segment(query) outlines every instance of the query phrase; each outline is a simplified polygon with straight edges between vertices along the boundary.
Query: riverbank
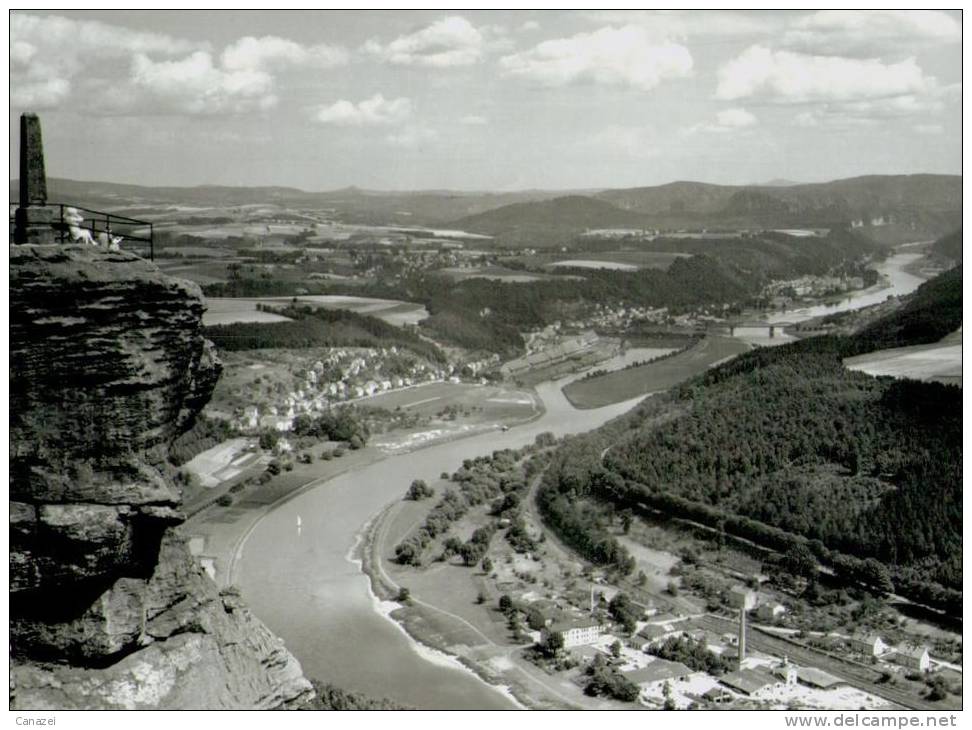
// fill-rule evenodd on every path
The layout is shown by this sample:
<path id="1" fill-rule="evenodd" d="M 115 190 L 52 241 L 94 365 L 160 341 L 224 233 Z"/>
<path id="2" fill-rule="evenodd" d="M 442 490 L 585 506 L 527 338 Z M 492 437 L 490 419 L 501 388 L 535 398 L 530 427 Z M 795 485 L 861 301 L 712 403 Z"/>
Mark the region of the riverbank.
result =
<path id="1" fill-rule="evenodd" d="M 468 672 L 505 695 L 521 709 L 579 709 L 571 705 L 553 706 L 538 702 L 521 686 L 507 681 L 477 661 L 453 652 L 453 646 L 443 638 L 443 634 L 431 628 L 439 618 L 435 608 L 413 598 L 404 603 L 398 600 L 401 587 L 383 569 L 381 556 L 384 549 L 383 532 L 399 503 L 395 502 L 387 506 L 363 527 L 358 539 L 349 554 L 349 558 L 368 579 L 375 612 L 396 626 L 410 641 L 416 653 L 428 660 Z"/>

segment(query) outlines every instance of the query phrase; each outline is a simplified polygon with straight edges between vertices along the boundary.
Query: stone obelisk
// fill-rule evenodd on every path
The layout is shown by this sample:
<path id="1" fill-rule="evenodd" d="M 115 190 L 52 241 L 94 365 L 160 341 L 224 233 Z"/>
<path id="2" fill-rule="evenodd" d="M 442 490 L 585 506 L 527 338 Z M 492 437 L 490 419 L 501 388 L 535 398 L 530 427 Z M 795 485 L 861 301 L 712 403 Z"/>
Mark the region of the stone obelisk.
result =
<path id="1" fill-rule="evenodd" d="M 26 243 L 54 243 L 54 210 L 47 207 L 47 191 L 40 121 L 36 114 L 26 113 L 20 117 L 20 177 L 19 206 L 15 213 L 14 242 L 19 244 Z"/>

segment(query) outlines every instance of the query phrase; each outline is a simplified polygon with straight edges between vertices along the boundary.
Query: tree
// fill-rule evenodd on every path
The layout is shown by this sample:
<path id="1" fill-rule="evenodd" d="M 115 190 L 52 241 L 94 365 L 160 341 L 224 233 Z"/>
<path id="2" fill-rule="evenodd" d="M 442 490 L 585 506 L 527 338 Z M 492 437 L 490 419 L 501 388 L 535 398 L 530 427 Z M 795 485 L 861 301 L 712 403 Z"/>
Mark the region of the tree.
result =
<path id="1" fill-rule="evenodd" d="M 411 599 L 410 594 L 410 590 L 406 587 L 402 586 L 399 590 L 397 597 L 398 602 L 406 604 L 410 603 Z"/>
<path id="2" fill-rule="evenodd" d="M 482 569 L 484 573 L 488 575 L 492 572 L 493 566 L 492 560 L 487 556 L 482 559 L 481 564 Z"/>
<path id="3" fill-rule="evenodd" d="M 620 515 L 623 533 L 626 535 L 629 533 L 633 523 L 634 516 L 632 511 L 630 508 L 622 511 Z"/>
<path id="4" fill-rule="evenodd" d="M 611 644 L 610 649 L 611 653 L 614 658 L 620 658 L 622 653 L 622 645 L 620 640 L 616 640 Z"/>
<path id="5" fill-rule="evenodd" d="M 817 571 L 817 562 L 809 547 L 804 542 L 796 542 L 790 547 L 783 556 L 781 562 L 781 567 L 792 575 L 799 577 L 803 577 L 811 580 L 815 578 Z"/>
<path id="6" fill-rule="evenodd" d="M 477 604 L 481 605 L 485 603 L 487 599 L 485 592 L 479 591 L 477 595 L 476 602 Z"/>
<path id="7" fill-rule="evenodd" d="M 508 594 L 502 594 L 498 601 L 498 606 L 501 612 L 505 614 L 510 614 L 514 610 L 514 604 L 511 598 Z"/>
<path id="8" fill-rule="evenodd" d="M 557 631 L 549 631 L 545 633 L 540 645 L 541 650 L 548 658 L 555 658 L 564 647 L 564 639 L 562 633 Z"/>
<path id="9" fill-rule="evenodd" d="M 411 484 L 406 493 L 406 499 L 417 501 L 433 496 L 434 492 L 427 484 L 424 480 L 416 479 Z"/>

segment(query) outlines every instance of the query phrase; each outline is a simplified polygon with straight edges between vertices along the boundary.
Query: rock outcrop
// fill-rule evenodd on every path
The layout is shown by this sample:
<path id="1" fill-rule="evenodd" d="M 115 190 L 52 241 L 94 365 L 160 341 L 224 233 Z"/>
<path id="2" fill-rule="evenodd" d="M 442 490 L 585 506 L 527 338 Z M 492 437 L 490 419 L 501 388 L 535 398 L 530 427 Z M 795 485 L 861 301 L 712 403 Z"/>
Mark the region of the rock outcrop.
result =
<path id="1" fill-rule="evenodd" d="M 10 247 L 10 580 L 11 702 L 13 708 L 274 708 L 299 704 L 311 691 L 296 661 L 234 595 L 221 595 L 171 529 L 185 519 L 179 510 L 181 496 L 165 459 L 170 443 L 187 429 L 209 398 L 221 371 L 217 356 L 201 333 L 202 297 L 197 285 L 163 275 L 154 265 L 131 254 L 84 246 L 28 245 Z"/>

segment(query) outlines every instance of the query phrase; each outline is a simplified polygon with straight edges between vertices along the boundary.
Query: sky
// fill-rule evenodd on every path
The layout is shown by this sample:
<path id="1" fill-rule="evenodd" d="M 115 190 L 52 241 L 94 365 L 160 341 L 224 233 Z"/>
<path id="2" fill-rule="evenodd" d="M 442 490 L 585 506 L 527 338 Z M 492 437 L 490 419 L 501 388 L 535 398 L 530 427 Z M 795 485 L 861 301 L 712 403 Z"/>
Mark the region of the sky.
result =
<path id="1" fill-rule="evenodd" d="M 961 13 L 933 11 L 107 11 L 12 12 L 10 16 L 10 174 L 17 177 L 18 115 L 31 110 L 41 117 L 48 176 L 149 185 L 284 185 L 317 192 L 340 188 L 489 190 L 578 189 L 656 185 L 679 179 L 743 185 L 778 179 L 813 182 L 866 174 L 961 173 Z"/>

